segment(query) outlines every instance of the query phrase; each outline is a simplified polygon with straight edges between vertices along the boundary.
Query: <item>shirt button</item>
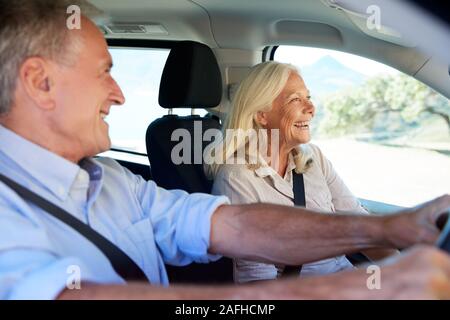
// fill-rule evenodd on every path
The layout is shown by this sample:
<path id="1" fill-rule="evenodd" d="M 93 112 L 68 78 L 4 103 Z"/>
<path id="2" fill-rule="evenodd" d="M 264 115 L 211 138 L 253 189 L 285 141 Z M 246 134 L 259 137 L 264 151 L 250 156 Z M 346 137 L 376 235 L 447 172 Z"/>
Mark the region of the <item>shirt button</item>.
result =
<path id="1" fill-rule="evenodd" d="M 89 181 L 89 176 L 86 172 L 82 171 L 80 171 L 77 178 L 78 182 L 82 183 L 83 184 L 87 184 Z"/>

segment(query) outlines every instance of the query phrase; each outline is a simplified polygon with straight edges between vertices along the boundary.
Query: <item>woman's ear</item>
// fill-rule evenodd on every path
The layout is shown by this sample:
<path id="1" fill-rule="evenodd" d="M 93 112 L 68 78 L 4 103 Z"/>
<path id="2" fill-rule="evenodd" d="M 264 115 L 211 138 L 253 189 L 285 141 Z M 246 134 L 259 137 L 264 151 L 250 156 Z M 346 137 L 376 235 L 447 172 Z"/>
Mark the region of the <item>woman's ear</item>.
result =
<path id="1" fill-rule="evenodd" d="M 268 123 L 267 118 L 267 113 L 262 111 L 258 111 L 255 118 L 256 122 L 263 127 L 265 127 L 267 124 Z"/>

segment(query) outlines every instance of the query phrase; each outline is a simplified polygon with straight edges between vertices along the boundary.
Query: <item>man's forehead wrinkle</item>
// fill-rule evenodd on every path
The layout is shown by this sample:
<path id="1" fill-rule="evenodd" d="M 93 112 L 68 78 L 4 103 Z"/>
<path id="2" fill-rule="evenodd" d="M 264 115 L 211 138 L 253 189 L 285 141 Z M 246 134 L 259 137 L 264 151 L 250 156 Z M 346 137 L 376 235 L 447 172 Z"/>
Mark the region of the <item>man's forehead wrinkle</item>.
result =
<path id="1" fill-rule="evenodd" d="M 83 42 L 83 46 L 82 51 L 79 56 L 80 59 L 84 59 L 96 68 L 110 68 L 112 65 L 112 58 L 108 50 L 107 44 L 103 37 L 102 38 L 98 37 L 94 30 L 90 29 L 90 27 L 86 27 L 86 29 L 82 34 Z"/>

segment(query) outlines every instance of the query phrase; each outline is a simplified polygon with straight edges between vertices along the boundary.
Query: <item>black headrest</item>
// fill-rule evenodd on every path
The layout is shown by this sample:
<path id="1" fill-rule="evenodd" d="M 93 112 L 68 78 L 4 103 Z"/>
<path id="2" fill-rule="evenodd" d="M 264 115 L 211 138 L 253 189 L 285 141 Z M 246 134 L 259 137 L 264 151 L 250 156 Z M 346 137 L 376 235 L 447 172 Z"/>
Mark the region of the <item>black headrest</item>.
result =
<path id="1" fill-rule="evenodd" d="M 188 107 L 195 108 L 207 108 L 214 107 L 220 104 L 222 93 L 222 82 L 220 70 L 216 59 L 211 49 L 207 45 L 192 41 L 180 41 L 172 49 L 169 55 L 164 68 L 161 81 L 159 95 L 159 103 L 162 108 L 184 108 Z"/>

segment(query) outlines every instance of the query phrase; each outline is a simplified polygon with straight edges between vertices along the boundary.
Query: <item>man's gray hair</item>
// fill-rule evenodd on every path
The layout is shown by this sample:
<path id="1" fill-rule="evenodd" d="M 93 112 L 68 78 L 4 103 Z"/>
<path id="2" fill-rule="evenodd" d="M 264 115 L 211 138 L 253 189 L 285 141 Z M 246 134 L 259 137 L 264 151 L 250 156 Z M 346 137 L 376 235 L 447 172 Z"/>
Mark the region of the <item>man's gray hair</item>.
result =
<path id="1" fill-rule="evenodd" d="M 81 37 L 70 36 L 70 32 L 67 26 L 67 19 L 71 16 L 67 11 L 71 5 L 78 5 L 83 16 L 94 17 L 102 14 L 99 10 L 85 0 L 0 0 L 0 116 L 8 113 L 14 102 L 14 94 L 18 78 L 20 67 L 28 57 L 40 57 L 50 59 L 60 63 L 71 64 L 75 63 L 73 56 L 75 47 L 79 47 Z"/>

